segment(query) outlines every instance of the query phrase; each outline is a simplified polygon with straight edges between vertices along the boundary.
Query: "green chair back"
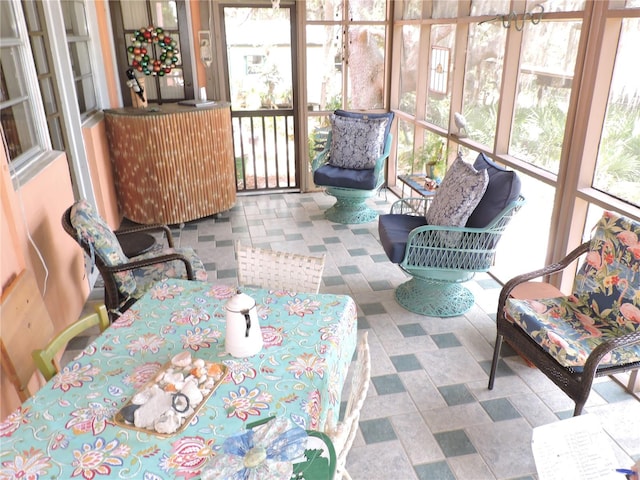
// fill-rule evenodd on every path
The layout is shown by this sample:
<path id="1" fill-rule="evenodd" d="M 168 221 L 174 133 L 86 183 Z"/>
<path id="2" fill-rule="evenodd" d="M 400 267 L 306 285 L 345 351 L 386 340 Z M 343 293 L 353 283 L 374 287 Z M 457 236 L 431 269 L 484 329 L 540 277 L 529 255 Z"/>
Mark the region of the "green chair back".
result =
<path id="1" fill-rule="evenodd" d="M 55 374 L 59 372 L 59 367 L 56 356 L 68 343 L 72 339 L 93 326 L 98 325 L 101 332 L 105 330 L 109 324 L 109 319 L 105 305 L 96 306 L 96 312 L 87 315 L 81 318 L 76 322 L 69 326 L 52 339 L 45 348 L 34 350 L 32 356 L 37 368 L 48 382 Z"/>

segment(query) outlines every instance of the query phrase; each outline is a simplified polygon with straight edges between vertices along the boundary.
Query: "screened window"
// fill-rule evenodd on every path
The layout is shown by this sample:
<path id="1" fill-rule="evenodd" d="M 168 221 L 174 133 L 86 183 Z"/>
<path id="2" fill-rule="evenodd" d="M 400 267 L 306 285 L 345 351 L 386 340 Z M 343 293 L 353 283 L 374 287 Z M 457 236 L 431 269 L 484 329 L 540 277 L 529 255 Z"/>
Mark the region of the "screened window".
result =
<path id="1" fill-rule="evenodd" d="M 386 2 L 379 0 L 346 0 L 342 2 L 303 2 L 306 8 L 307 56 L 307 97 L 311 108 L 318 106 L 319 110 L 334 110 L 338 108 L 369 110 L 385 108 L 385 65 L 387 29 L 386 22 Z"/>
<path id="2" fill-rule="evenodd" d="M 61 4 L 68 47 L 79 110 L 83 118 L 98 109 L 94 73 L 91 61 L 91 40 L 87 17 L 86 6 L 83 1 L 77 1 L 63 0 Z"/>
<path id="3" fill-rule="evenodd" d="M 622 21 L 622 27 L 616 57 L 614 71 L 610 88 L 606 114 L 593 185 L 596 188 L 640 207 L 640 84 L 637 73 L 637 47 L 640 42 L 640 18 L 630 18 Z"/>
<path id="4" fill-rule="evenodd" d="M 506 36 L 507 30 L 498 22 L 474 24 L 469 26 L 463 95 L 463 106 L 462 111 L 467 123 L 466 134 L 475 141 L 487 146 L 492 146 L 495 139 L 497 116 L 501 87 Z"/>
<path id="5" fill-rule="evenodd" d="M 509 153 L 556 174 L 558 171 L 563 141 L 581 26 L 581 22 L 543 22 L 536 25 L 529 22 L 525 23 L 521 58 L 519 71 L 518 92 Z"/>
<path id="6" fill-rule="evenodd" d="M 418 68 L 420 28 L 414 25 L 402 25 L 402 38 L 399 83 L 400 88 L 399 103 L 399 109 L 412 115 L 416 115 L 416 95 Z"/>
<path id="7" fill-rule="evenodd" d="M 37 86 L 32 80 L 34 75 L 32 68 L 33 63 L 21 8 L 19 3 L 3 1 L 0 4 L 0 111 L 3 140 L 8 149 L 9 157 L 14 173 L 27 166 L 30 160 L 48 147 L 46 136 L 40 129 L 44 122 L 36 123 L 42 116 L 34 100 L 39 97 Z"/>
<path id="8" fill-rule="evenodd" d="M 60 102 L 57 96 L 56 78 L 51 67 L 52 54 L 45 33 L 46 26 L 42 9 L 42 3 L 34 0 L 23 0 L 22 3 L 37 75 L 39 85 L 46 116 L 50 139 L 55 150 L 64 151 L 65 145 L 60 108 Z"/>
<path id="9" fill-rule="evenodd" d="M 453 59 L 452 55 L 455 38 L 456 27 L 450 23 L 445 25 L 433 25 L 431 29 L 431 36 L 429 56 L 429 74 L 426 113 L 426 121 L 447 129 L 451 102 L 450 89 L 451 71 Z"/>

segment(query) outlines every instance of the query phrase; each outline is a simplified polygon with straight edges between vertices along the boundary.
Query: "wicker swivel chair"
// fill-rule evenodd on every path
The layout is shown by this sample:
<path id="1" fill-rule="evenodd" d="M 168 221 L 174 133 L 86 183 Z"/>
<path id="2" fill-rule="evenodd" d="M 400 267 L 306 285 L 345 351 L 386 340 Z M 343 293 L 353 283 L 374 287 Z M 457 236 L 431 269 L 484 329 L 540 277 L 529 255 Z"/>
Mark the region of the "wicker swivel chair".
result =
<path id="1" fill-rule="evenodd" d="M 371 362 L 368 341 L 368 332 L 364 332 L 357 348 L 357 358 L 352 378 L 350 394 L 342 422 L 335 422 L 330 411 L 324 431 L 331 439 L 336 451 L 337 459 L 336 474 L 334 478 L 352 480 L 345 467 L 347 457 L 355 438 L 359 425 L 359 420 L 362 407 L 366 398 L 370 382 L 371 372 Z"/>
<path id="2" fill-rule="evenodd" d="M 156 282 L 165 278 L 186 278 L 190 280 L 206 281 L 207 273 L 202 262 L 192 248 L 175 248 L 171 230 L 165 225 L 144 225 L 113 231 L 97 213 L 89 203 L 84 200 L 79 200 L 66 210 L 62 217 L 62 225 L 65 231 L 81 246 L 93 265 L 97 267 L 103 279 L 105 292 L 105 304 L 112 321 L 128 308 Z M 129 258 L 124 253 L 118 240 L 119 237 L 138 232 L 162 232 L 166 239 L 169 248 L 160 248 Z"/>
<path id="3" fill-rule="evenodd" d="M 242 286 L 255 286 L 275 290 L 285 290 L 310 293 L 318 293 L 322 278 L 325 260 L 325 256 L 318 257 L 301 255 L 293 253 L 247 246 L 238 241 L 236 245 L 237 269 L 238 283 Z"/>
<path id="4" fill-rule="evenodd" d="M 418 314 L 439 317 L 448 317 L 462 315 L 472 307 L 475 300 L 472 292 L 462 284 L 472 279 L 477 272 L 487 272 L 493 264 L 498 243 L 512 217 L 524 203 L 524 198 L 519 194 L 520 184 L 515 173 L 490 164 L 483 168 L 488 171 L 488 182 L 479 177 L 476 185 L 451 183 L 467 176 L 480 177 L 481 169 L 480 164 L 487 161 L 482 155 L 476 163 L 478 171 L 458 158 L 451 167 L 433 201 L 427 198 L 412 198 L 400 200 L 394 203 L 389 214 L 380 216 L 378 230 L 381 243 L 389 259 L 412 277 L 395 290 L 396 301 L 404 308 Z M 466 203 L 467 214 L 460 209 L 454 212 L 463 223 L 468 216 L 468 221 L 462 226 L 443 225 L 437 221 L 439 215 L 433 212 L 444 202 L 435 203 L 451 192 L 450 204 Z M 472 195 L 473 189 L 478 189 L 476 201 L 467 201 L 463 195 Z M 445 206 L 442 211 L 447 215 L 451 210 Z M 430 221 L 430 214 L 436 221 Z"/>
<path id="5" fill-rule="evenodd" d="M 385 165 L 391 149 L 392 136 L 389 132 L 394 117 L 393 113 L 381 114 L 368 114 L 336 110 L 331 117 L 332 129 L 329 133 L 324 149 L 312 162 L 312 168 L 315 184 L 324 188 L 326 193 L 336 198 L 336 203 L 325 212 L 325 217 L 331 221 L 344 224 L 355 224 L 371 222 L 377 218 L 378 213 L 366 205 L 366 200 L 376 194 L 385 182 Z"/>
<path id="6" fill-rule="evenodd" d="M 497 316 L 497 334 L 488 388 L 493 388 L 503 338 L 550 379 L 575 402 L 574 416 L 580 415 L 587 400 L 595 377 L 615 374 L 640 368 L 640 242 L 640 223 L 606 212 L 594 229 L 591 240 L 580 245 L 560 261 L 539 270 L 516 277 L 505 284 L 500 293 Z M 552 292 L 553 298 L 529 298 L 516 294 L 516 288 L 536 278 L 544 277 L 564 270 L 587 254 L 574 282 L 573 294 L 566 296 L 544 283 L 530 283 L 529 288 L 535 285 L 538 291 Z"/>

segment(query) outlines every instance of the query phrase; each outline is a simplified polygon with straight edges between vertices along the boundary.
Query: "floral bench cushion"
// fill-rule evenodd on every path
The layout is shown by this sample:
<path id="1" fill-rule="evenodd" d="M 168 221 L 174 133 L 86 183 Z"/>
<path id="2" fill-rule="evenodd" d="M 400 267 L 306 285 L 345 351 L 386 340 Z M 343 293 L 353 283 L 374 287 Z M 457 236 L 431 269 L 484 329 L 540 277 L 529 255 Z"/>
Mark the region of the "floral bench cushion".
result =
<path id="1" fill-rule="evenodd" d="M 139 298 L 156 282 L 168 278 L 187 278 L 184 262 L 177 260 L 154 264 L 149 266 L 133 270 L 133 274 L 138 287 L 137 291 L 133 294 L 134 298 Z M 178 253 L 185 255 L 190 262 L 193 268 L 196 280 L 202 281 L 206 281 L 208 276 L 205 267 L 193 248 L 185 247 L 180 248 L 168 248 L 161 250 L 152 251 L 135 257 L 135 260 L 140 260 L 148 258 L 152 258 L 167 254 Z"/>
<path id="2" fill-rule="evenodd" d="M 640 224 L 629 219 L 606 212 L 594 229 L 590 249 L 574 283 L 574 292 L 573 296 L 539 300 L 508 300 L 506 306 L 507 317 L 526 331 L 535 341 L 561 364 L 579 371 L 592 351 L 604 341 L 629 333 L 640 331 L 640 246 L 638 239 L 640 232 Z M 640 361 L 640 346 L 614 350 L 602 360 L 602 365 L 615 365 Z"/>
<path id="3" fill-rule="evenodd" d="M 110 266 L 120 265 L 129 261 L 124 253 L 116 236 L 112 230 L 89 203 L 84 199 L 76 202 L 71 209 L 70 216 L 71 223 L 74 227 L 79 238 L 85 243 L 91 246 L 95 254 L 105 265 Z M 138 288 L 133 274 L 128 271 L 114 273 L 115 279 L 119 291 L 126 297 L 133 296 Z"/>

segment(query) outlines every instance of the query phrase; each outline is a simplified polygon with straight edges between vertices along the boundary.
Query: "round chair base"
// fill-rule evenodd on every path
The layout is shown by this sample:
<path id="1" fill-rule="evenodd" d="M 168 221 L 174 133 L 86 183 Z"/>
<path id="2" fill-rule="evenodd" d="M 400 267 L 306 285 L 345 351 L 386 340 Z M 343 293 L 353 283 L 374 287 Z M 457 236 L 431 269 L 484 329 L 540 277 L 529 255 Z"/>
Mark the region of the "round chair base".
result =
<path id="1" fill-rule="evenodd" d="M 339 199 L 332 207 L 331 207 L 325 211 L 325 218 L 335 223 L 348 224 L 355 224 L 368 223 L 374 221 L 378 216 L 378 212 L 370 208 L 363 202 L 352 202 Z"/>
<path id="2" fill-rule="evenodd" d="M 465 287 L 457 283 L 443 283 L 413 278 L 398 287 L 395 292 L 396 301 L 404 308 L 417 314 L 436 317 L 448 317 L 459 316 L 470 310 L 475 301 L 473 294 Z"/>

